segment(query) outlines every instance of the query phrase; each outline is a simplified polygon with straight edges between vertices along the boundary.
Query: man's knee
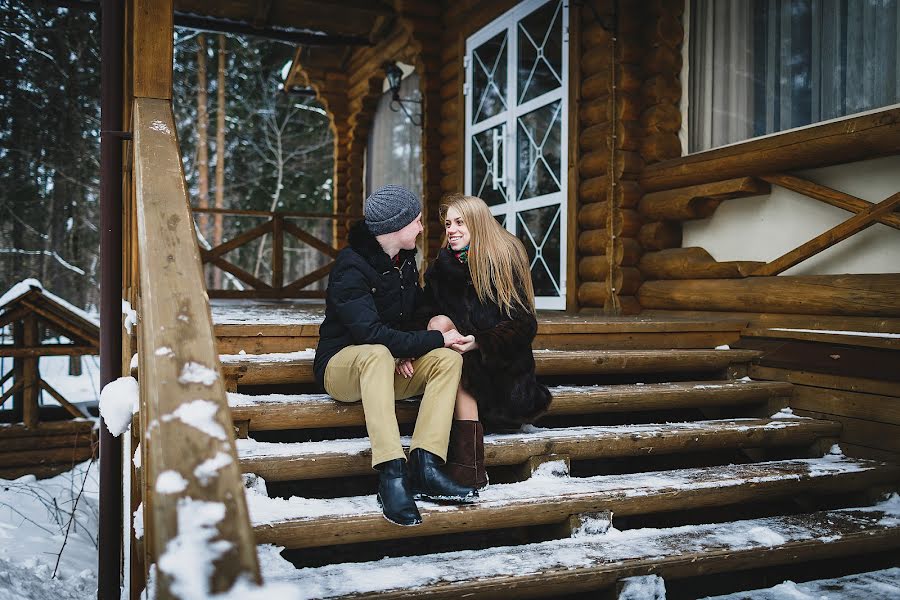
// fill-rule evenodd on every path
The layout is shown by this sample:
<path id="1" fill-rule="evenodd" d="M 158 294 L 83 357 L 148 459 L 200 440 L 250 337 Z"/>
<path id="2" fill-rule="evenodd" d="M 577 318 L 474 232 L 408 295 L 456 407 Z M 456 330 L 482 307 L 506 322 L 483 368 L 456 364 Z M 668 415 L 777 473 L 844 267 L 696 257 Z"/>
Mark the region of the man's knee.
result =
<path id="1" fill-rule="evenodd" d="M 444 369 L 462 370 L 463 359 L 461 354 L 456 351 L 449 348 L 442 348 L 431 351 L 435 358 L 436 365 Z"/>
<path id="2" fill-rule="evenodd" d="M 427 327 L 428 330 L 437 330 L 443 332 L 448 332 L 455 329 L 455 325 L 450 318 L 444 315 L 437 315 L 430 320 Z"/>
<path id="3" fill-rule="evenodd" d="M 395 360 L 389 349 L 383 345 L 373 344 L 371 345 L 366 345 L 361 355 L 362 359 L 361 363 L 363 368 L 374 369 L 386 369 L 393 372 Z"/>

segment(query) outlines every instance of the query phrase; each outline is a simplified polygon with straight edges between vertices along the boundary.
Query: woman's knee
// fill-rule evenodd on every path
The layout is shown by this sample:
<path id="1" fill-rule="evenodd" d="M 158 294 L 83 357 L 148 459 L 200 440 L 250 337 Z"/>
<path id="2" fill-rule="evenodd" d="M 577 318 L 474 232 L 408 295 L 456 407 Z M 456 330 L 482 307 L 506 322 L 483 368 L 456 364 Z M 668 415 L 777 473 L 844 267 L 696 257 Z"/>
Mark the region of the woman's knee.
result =
<path id="1" fill-rule="evenodd" d="M 455 329 L 455 325 L 450 318 L 444 315 L 437 315 L 430 320 L 427 327 L 428 330 L 437 330 L 443 332 L 448 332 Z"/>

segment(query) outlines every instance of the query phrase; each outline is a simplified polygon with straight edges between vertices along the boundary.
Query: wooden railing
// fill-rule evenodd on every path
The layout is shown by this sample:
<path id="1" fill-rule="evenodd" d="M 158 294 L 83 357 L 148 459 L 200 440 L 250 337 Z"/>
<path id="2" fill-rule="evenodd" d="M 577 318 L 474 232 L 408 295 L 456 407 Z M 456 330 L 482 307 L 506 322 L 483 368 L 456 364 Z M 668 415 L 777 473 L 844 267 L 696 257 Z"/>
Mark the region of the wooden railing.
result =
<path id="1" fill-rule="evenodd" d="M 737 261 L 717 262 L 703 248 L 680 248 L 680 235 L 670 240 L 663 239 L 663 232 L 655 239 L 643 240 L 644 245 L 662 249 L 644 255 L 639 264 L 642 276 L 658 280 L 645 282 L 640 288 L 639 295 L 642 306 L 660 309 L 700 309 L 775 312 L 828 314 L 900 316 L 900 273 L 774 277 L 877 223 L 900 230 L 900 191 L 876 203 L 788 174 L 775 173 L 758 175 L 651 192 L 641 199 L 639 209 L 641 216 L 661 224 L 710 217 L 723 200 L 744 196 L 770 193 L 770 183 L 852 213 L 851 217 L 769 262 Z M 667 228 L 657 227 L 652 231 L 665 232 Z M 745 277 L 745 282 L 733 281 Z"/>
<path id="2" fill-rule="evenodd" d="M 185 597 L 205 588 L 207 595 L 228 591 L 239 577 L 259 582 L 259 570 L 234 441 L 234 434 L 215 345 L 209 306 L 205 295 L 201 259 L 196 245 L 170 100 L 136 98 L 133 115 L 133 168 L 139 275 L 138 333 L 140 393 L 139 432 L 141 464 L 138 474 L 144 514 L 143 568 L 157 564 L 157 598 Z M 208 561 L 190 574 L 178 566 L 177 547 L 192 549 L 191 561 Z"/>
<path id="3" fill-rule="evenodd" d="M 333 260 L 285 285 L 285 234 L 289 234 L 298 240 L 333 259 L 338 254 L 338 248 L 302 229 L 287 219 L 325 219 L 340 223 L 359 218 L 354 216 L 297 212 L 283 212 L 206 208 L 193 208 L 193 213 L 267 218 L 264 222 L 242 232 L 231 239 L 211 248 L 204 248 L 204 240 L 198 238 L 203 263 L 212 265 L 224 271 L 252 289 L 208 289 L 209 296 L 215 298 L 324 298 L 324 291 L 303 289 L 327 276 L 332 268 Z M 223 255 L 268 235 L 272 235 L 269 265 L 271 280 L 267 283 L 254 274 L 225 259 Z"/>

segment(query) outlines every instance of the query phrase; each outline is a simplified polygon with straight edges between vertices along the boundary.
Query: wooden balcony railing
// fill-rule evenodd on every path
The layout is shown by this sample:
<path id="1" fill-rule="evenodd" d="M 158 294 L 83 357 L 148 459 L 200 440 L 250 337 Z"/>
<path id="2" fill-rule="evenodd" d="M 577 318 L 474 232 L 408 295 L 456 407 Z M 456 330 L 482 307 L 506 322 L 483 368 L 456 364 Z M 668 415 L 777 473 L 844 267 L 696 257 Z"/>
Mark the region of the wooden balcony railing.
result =
<path id="1" fill-rule="evenodd" d="M 231 239 L 211 248 L 204 248 L 204 240 L 200 237 L 200 253 L 203 263 L 219 268 L 250 289 L 208 289 L 210 298 L 324 298 L 324 290 L 309 290 L 305 288 L 326 277 L 332 268 L 333 260 L 286 284 L 285 280 L 285 234 L 289 234 L 299 241 L 317 250 L 332 259 L 337 256 L 338 248 L 304 230 L 288 219 L 323 219 L 340 223 L 359 218 L 358 216 L 296 212 L 283 212 L 206 208 L 192 208 L 194 214 L 218 214 L 245 217 L 261 217 L 267 220 L 256 226 L 245 230 Z M 225 254 L 248 245 L 258 239 L 268 235 L 272 236 L 269 264 L 270 282 L 266 283 L 258 276 L 224 258 Z"/>

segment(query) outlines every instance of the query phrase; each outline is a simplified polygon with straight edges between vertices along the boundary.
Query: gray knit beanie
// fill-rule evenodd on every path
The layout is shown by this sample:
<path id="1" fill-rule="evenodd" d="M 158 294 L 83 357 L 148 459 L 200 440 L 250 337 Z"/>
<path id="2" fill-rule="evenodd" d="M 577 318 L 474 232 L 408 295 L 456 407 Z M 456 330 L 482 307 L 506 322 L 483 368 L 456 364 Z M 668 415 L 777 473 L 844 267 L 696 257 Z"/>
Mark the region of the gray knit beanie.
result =
<path id="1" fill-rule="evenodd" d="M 395 185 L 385 185 L 374 192 L 364 201 L 364 210 L 365 222 L 372 234 L 379 235 L 395 232 L 403 228 L 413 221 L 421 213 L 421 204 L 419 198 L 409 190 L 401 186 Z"/>

